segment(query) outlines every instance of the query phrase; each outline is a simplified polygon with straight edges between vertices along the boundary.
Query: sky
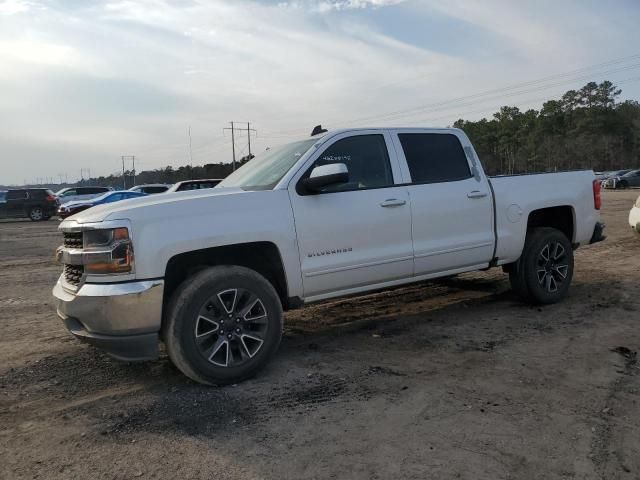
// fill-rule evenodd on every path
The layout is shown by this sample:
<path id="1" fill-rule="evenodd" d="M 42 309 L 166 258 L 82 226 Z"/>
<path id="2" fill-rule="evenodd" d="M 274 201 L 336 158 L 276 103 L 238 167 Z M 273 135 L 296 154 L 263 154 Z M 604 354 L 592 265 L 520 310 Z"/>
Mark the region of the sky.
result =
<path id="1" fill-rule="evenodd" d="M 77 180 L 81 175 L 108 175 L 121 169 L 121 155 L 135 155 L 137 170 L 232 161 L 231 137 L 225 129 L 233 119 L 257 130 L 250 141 L 254 154 L 274 145 L 308 136 L 315 124 L 327 127 L 448 126 L 459 118 L 476 119 L 491 115 L 503 104 L 538 109 L 544 101 L 591 81 L 612 80 L 623 89 L 623 98 L 640 99 L 640 1 L 556 0 L 521 1 L 501 0 L 268 0 L 185 1 L 0 0 L 0 184 L 20 184 L 42 178 Z M 246 132 L 240 132 L 235 144 L 238 156 L 247 154 Z"/>

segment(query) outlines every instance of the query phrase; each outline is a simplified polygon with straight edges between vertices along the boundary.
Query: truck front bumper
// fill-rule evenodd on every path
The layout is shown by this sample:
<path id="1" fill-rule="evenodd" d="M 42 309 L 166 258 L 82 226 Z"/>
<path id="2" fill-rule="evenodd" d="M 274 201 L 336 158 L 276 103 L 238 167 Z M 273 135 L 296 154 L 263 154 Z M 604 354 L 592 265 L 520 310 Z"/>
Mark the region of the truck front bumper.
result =
<path id="1" fill-rule="evenodd" d="M 107 284 L 84 284 L 75 293 L 64 287 L 64 280 L 61 276 L 53 290 L 58 315 L 63 321 L 67 329 L 77 338 L 104 350 L 113 357 L 125 361 L 139 361 L 155 359 L 158 355 L 158 345 L 161 322 L 164 282 L 160 280 L 153 280 Z"/>

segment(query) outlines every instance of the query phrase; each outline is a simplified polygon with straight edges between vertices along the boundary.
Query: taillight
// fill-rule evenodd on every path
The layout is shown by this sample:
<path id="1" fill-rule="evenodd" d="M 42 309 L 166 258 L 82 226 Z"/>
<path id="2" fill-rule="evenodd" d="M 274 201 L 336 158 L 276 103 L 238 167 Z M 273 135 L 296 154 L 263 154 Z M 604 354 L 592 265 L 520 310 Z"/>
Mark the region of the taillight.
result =
<path id="1" fill-rule="evenodd" d="M 46 200 L 50 202 L 54 202 L 56 201 L 56 197 L 53 195 L 48 195 L 46 198 Z"/>
<path id="2" fill-rule="evenodd" d="M 601 210 L 601 182 L 598 180 L 594 180 L 593 183 L 594 208 L 597 210 Z"/>

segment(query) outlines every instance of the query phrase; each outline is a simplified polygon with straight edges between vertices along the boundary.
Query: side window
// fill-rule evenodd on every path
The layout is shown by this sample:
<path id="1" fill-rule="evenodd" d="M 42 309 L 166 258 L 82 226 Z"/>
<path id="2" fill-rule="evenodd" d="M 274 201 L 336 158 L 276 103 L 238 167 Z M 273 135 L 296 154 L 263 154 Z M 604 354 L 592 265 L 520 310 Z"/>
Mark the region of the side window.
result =
<path id="1" fill-rule="evenodd" d="M 406 159 L 413 183 L 433 183 L 463 180 L 471 177 L 471 172 L 465 155 L 459 140 L 456 136 L 451 134 L 412 133 L 398 134 Z"/>
<path id="2" fill-rule="evenodd" d="M 348 137 L 337 141 L 326 149 L 316 161 L 313 167 L 307 172 L 308 176 L 314 167 L 334 163 L 344 163 L 348 169 L 349 183 L 333 185 L 323 190 L 327 192 L 348 191 L 363 189 L 392 186 L 394 182 L 386 144 L 383 134 L 373 134 Z"/>
<path id="3" fill-rule="evenodd" d="M 42 199 L 46 197 L 46 193 L 45 190 L 33 190 L 28 193 L 30 193 L 30 197 L 34 199 Z"/>
<path id="4" fill-rule="evenodd" d="M 115 193 L 106 198 L 106 202 L 109 203 L 121 200 L 123 195 L 122 193 Z"/>
<path id="5" fill-rule="evenodd" d="M 62 195 L 62 197 L 72 196 L 77 194 L 75 189 L 65 191 Z"/>
<path id="6" fill-rule="evenodd" d="M 9 191 L 7 194 L 7 200 L 18 200 L 27 199 L 28 197 L 27 192 L 24 190 L 16 190 L 14 191 Z"/>

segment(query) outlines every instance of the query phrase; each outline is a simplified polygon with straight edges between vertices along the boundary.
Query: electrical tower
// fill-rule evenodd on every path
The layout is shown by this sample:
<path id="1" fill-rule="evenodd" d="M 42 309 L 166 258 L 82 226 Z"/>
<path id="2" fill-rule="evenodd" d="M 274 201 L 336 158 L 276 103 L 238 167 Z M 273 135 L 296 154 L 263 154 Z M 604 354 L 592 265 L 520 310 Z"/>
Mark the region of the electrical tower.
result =
<path id="1" fill-rule="evenodd" d="M 134 187 L 135 185 L 135 155 L 123 155 L 122 157 L 121 155 L 122 165 L 123 189 L 124 190 L 126 190 L 126 182 L 125 165 L 125 161 L 127 160 L 131 160 L 132 162 L 133 184 Z"/>
<path id="2" fill-rule="evenodd" d="M 235 131 L 247 132 L 248 150 L 248 157 L 251 158 L 251 145 L 250 138 L 252 133 L 258 134 L 256 130 L 250 127 L 250 122 L 245 123 L 247 128 L 235 127 L 235 123 L 242 123 L 238 122 L 231 121 L 230 123 L 231 127 L 223 128 L 223 133 L 227 130 L 231 130 L 232 144 L 232 168 L 234 172 L 236 168 L 235 145 Z"/>

